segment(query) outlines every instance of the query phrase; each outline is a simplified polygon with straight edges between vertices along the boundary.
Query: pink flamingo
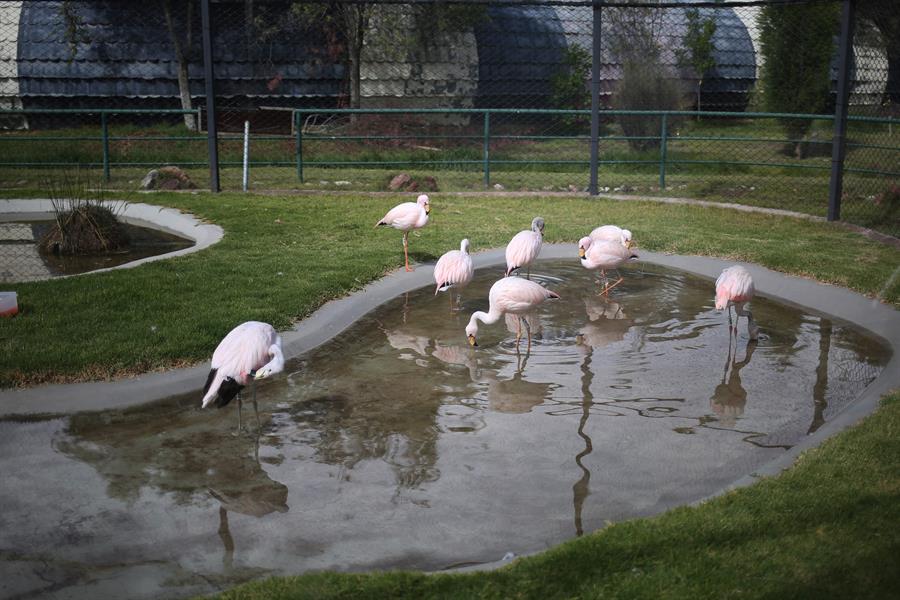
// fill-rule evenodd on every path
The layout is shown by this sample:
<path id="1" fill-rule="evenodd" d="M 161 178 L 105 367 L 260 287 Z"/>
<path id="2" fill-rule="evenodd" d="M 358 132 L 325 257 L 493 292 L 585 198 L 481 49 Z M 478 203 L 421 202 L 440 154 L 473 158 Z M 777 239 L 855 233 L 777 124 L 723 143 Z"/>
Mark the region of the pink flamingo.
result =
<path id="1" fill-rule="evenodd" d="M 495 323 L 506 313 L 511 313 L 519 317 L 519 325 L 517 330 L 516 345 L 517 351 L 521 337 L 521 323 L 525 322 L 528 338 L 528 350 L 531 344 L 531 331 L 530 326 L 523 316 L 541 304 L 548 299 L 560 297 L 557 293 L 547 289 L 537 283 L 519 278 L 508 277 L 499 280 L 493 284 L 489 292 L 489 312 L 477 311 L 473 313 L 465 329 L 470 346 L 477 346 L 478 320 L 487 325 Z"/>
<path id="2" fill-rule="evenodd" d="M 633 252 L 619 241 L 595 241 L 588 237 L 584 237 L 579 242 L 579 255 L 582 265 L 589 270 L 601 269 L 601 279 L 605 284 L 602 295 L 608 294 L 610 290 L 623 281 L 622 276 L 617 272 L 619 278 L 616 282 L 610 285 L 606 276 L 606 270 L 617 270 L 619 266 L 632 259 L 637 259 L 638 255 Z"/>
<path id="3" fill-rule="evenodd" d="M 218 408 L 225 407 L 236 395 L 238 400 L 238 432 L 242 429 L 241 418 L 242 402 L 240 392 L 248 383 L 252 383 L 253 394 L 252 399 L 258 427 L 259 423 L 255 381 L 269 377 L 284 370 L 284 359 L 281 339 L 272 326 L 266 323 L 254 321 L 248 321 L 237 326 L 225 336 L 213 353 L 209 375 L 203 391 L 202 409 L 214 403 Z"/>
<path id="4" fill-rule="evenodd" d="M 469 239 L 462 239 L 459 250 L 451 250 L 442 255 L 437 262 L 434 269 L 434 278 L 436 283 L 435 296 L 441 291 L 446 291 L 452 288 L 461 289 L 470 283 L 474 274 L 474 267 L 472 259 L 469 253 Z M 453 309 L 452 291 L 450 294 L 451 310 Z"/>
<path id="5" fill-rule="evenodd" d="M 532 222 L 530 230 L 524 230 L 514 235 L 508 244 L 505 252 L 507 268 L 505 275 L 509 276 L 514 271 L 523 267 L 527 267 L 527 277 L 530 277 L 530 265 L 537 257 L 540 252 L 542 244 L 542 234 L 544 227 L 544 220 L 540 217 L 535 217 Z"/>
<path id="6" fill-rule="evenodd" d="M 735 306 L 735 321 L 733 331 L 737 333 L 737 322 L 740 316 L 746 316 L 748 320 L 748 334 L 751 340 L 757 340 L 759 331 L 750 311 L 744 309 L 744 304 L 752 300 L 755 293 L 755 288 L 749 271 L 740 265 L 734 265 L 723 270 L 716 282 L 716 292 L 715 309 L 720 310 L 728 310 L 729 332 L 732 332 L 732 324 L 730 307 Z"/>
<path id="7" fill-rule="evenodd" d="M 618 241 L 624 246 L 631 248 L 632 232 L 614 225 L 604 225 L 594 229 L 588 236 L 594 241 Z"/>
<path id="8" fill-rule="evenodd" d="M 423 227 L 427 224 L 430 211 L 429 197 L 425 194 L 418 195 L 417 202 L 405 202 L 397 205 L 387 212 L 383 218 L 376 223 L 376 227 L 381 226 L 388 226 L 403 231 L 403 241 L 405 260 L 405 267 L 407 272 L 412 271 L 409 265 L 408 252 L 408 235 L 411 230 Z"/>

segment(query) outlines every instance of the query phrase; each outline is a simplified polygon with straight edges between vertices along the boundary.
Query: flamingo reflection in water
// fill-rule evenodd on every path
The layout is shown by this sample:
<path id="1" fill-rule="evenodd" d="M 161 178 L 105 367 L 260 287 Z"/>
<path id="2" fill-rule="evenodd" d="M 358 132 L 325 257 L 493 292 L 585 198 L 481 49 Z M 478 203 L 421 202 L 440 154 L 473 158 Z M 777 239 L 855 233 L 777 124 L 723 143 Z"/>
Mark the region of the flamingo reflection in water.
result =
<path id="1" fill-rule="evenodd" d="M 719 417 L 720 423 L 729 427 L 733 426 L 739 417 L 743 414 L 747 399 L 747 392 L 742 383 L 740 374 L 741 370 L 749 364 L 757 344 L 756 340 L 751 339 L 747 342 L 744 360 L 737 362 L 737 341 L 735 340 L 732 353 L 732 344 L 730 343 L 726 362 L 721 383 L 717 385 L 710 400 L 710 407 Z"/>

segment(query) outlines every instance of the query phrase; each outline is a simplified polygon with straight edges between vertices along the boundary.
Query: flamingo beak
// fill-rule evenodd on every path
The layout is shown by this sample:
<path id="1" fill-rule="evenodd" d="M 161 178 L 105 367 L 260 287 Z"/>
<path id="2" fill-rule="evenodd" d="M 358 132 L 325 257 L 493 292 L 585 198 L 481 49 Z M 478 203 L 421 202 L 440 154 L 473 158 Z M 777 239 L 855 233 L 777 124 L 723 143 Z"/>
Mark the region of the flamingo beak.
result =
<path id="1" fill-rule="evenodd" d="M 477 347 L 478 345 L 475 337 L 472 333 L 468 335 L 468 340 L 469 344 L 473 347 Z"/>
<path id="2" fill-rule="evenodd" d="M 265 371 L 254 371 L 250 373 L 250 374 L 253 379 L 258 380 L 266 378 L 269 374 Z"/>
<path id="3" fill-rule="evenodd" d="M 430 213 L 430 205 L 425 205 L 425 209 L 426 215 L 429 215 Z"/>
<path id="4" fill-rule="evenodd" d="M 632 240 L 628 240 L 625 245 L 627 247 L 625 248 L 631 249 L 633 246 L 634 245 Z"/>
<path id="5" fill-rule="evenodd" d="M 585 251 L 583 247 L 579 247 L 579 251 L 578 252 L 579 258 L 582 258 L 582 260 L 585 256 Z"/>

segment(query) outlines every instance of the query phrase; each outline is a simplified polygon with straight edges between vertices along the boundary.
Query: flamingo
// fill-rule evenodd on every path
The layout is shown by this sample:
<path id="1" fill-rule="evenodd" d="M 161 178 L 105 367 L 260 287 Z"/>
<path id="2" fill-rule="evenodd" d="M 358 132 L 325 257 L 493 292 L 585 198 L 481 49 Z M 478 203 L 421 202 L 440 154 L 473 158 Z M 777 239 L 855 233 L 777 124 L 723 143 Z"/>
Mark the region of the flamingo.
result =
<path id="1" fill-rule="evenodd" d="M 632 252 L 629 248 L 618 241 L 594 241 L 588 235 L 579 241 L 579 255 L 582 265 L 589 270 L 601 269 L 601 277 L 605 284 L 602 294 L 606 294 L 614 287 L 623 281 L 621 274 L 615 283 L 609 285 L 606 275 L 606 270 L 612 269 L 617 270 L 619 266 L 632 259 L 637 259 L 638 255 Z"/>
<path id="2" fill-rule="evenodd" d="M 592 230 L 589 236 L 593 241 L 618 241 L 624 246 L 630 248 L 632 240 L 632 231 L 613 225 L 603 225 Z"/>
<path id="3" fill-rule="evenodd" d="M 530 277 L 530 265 L 537 257 L 540 252 L 542 244 L 542 234 L 544 227 L 544 220 L 540 217 L 535 217 L 532 222 L 530 230 L 524 230 L 514 235 L 508 244 L 505 252 L 507 268 L 505 276 L 510 276 L 514 270 L 527 267 L 527 277 Z"/>
<path id="4" fill-rule="evenodd" d="M 240 392 L 248 382 L 252 383 L 253 394 L 252 398 L 258 429 L 260 425 L 256 397 L 256 380 L 267 378 L 284 370 L 284 360 L 281 338 L 270 324 L 254 321 L 247 321 L 231 330 L 219 344 L 213 353 L 210 371 L 204 389 L 202 409 L 214 403 L 219 408 L 226 406 L 236 395 L 238 400 L 238 432 L 242 430 L 241 417 L 242 402 Z"/>
<path id="5" fill-rule="evenodd" d="M 408 238 L 410 230 L 424 227 L 428 221 L 430 210 L 429 197 L 425 194 L 418 195 L 417 202 L 405 202 L 397 205 L 387 212 L 385 216 L 376 223 L 376 227 L 381 226 L 388 226 L 403 231 L 403 241 L 405 260 L 405 267 L 407 272 L 412 271 L 409 265 L 408 250 Z"/>
<path id="6" fill-rule="evenodd" d="M 519 325 L 517 330 L 516 345 L 517 351 L 521 337 L 521 323 L 525 322 L 528 338 L 528 350 L 531 344 L 531 333 L 530 326 L 523 316 L 541 304 L 548 299 L 556 299 L 560 297 L 557 293 L 547 289 L 539 284 L 526 279 L 507 277 L 494 282 L 489 292 L 489 312 L 477 311 L 473 313 L 465 329 L 470 346 L 477 346 L 476 336 L 478 329 L 478 321 L 488 325 L 497 322 L 504 314 L 509 313 L 519 316 Z"/>
<path id="7" fill-rule="evenodd" d="M 716 282 L 716 292 L 715 309 L 720 310 L 728 310 L 729 332 L 732 332 L 732 324 L 730 307 L 735 306 L 735 316 L 734 331 L 737 332 L 737 322 L 740 316 L 746 316 L 748 320 L 748 334 L 751 340 L 757 340 L 759 331 L 750 311 L 744 309 L 745 303 L 751 301 L 755 293 L 755 288 L 749 270 L 739 265 L 734 265 L 723 270 Z"/>
<path id="8" fill-rule="evenodd" d="M 437 262 L 434 269 L 434 276 L 436 284 L 435 295 L 442 291 L 446 291 L 452 288 L 461 289 L 470 283 L 474 274 L 474 267 L 472 259 L 469 253 L 469 239 L 462 239 L 459 250 L 451 250 L 442 255 Z M 451 291 L 451 311 L 453 307 L 453 300 Z"/>

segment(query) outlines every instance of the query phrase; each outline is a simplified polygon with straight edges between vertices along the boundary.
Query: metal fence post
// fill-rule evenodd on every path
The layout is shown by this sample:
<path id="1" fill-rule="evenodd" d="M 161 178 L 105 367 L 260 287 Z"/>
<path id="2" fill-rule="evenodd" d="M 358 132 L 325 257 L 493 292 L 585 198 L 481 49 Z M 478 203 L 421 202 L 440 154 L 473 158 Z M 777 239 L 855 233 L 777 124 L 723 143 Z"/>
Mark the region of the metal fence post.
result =
<path id="1" fill-rule="evenodd" d="M 110 180 L 110 166 L 109 143 L 108 120 L 106 112 L 101 112 L 102 147 L 102 157 L 104 180 L 108 183 Z"/>
<path id="2" fill-rule="evenodd" d="M 214 77 L 212 43 L 212 28 L 210 12 L 210 0 L 201 0 L 202 38 L 207 116 L 207 135 L 210 176 L 210 188 L 213 193 L 218 193 L 220 189 L 216 118 Z"/>
<path id="3" fill-rule="evenodd" d="M 490 135 L 490 111 L 485 110 L 484 115 L 483 155 L 483 171 L 484 187 L 488 188 L 490 184 L 490 153 L 489 149 Z"/>
<path id="4" fill-rule="evenodd" d="M 838 61 L 838 76 L 833 135 L 831 174 L 829 188 L 829 197 L 827 219 L 833 221 L 840 219 L 844 161 L 846 150 L 846 136 L 847 114 L 850 86 L 850 65 L 853 49 L 852 45 L 854 12 L 855 7 L 854 0 L 843 0 Z"/>
<path id="5" fill-rule="evenodd" d="M 294 111 L 295 123 L 295 153 L 297 176 L 300 183 L 304 183 L 302 149 L 302 124 L 301 113 Z"/>
<path id="6" fill-rule="evenodd" d="M 663 112 L 661 119 L 660 148 L 659 183 L 659 186 L 661 190 L 665 189 L 666 183 L 665 184 L 667 149 L 667 122 L 668 112 Z"/>
<path id="7" fill-rule="evenodd" d="M 601 42 L 601 5 L 595 1 L 592 8 L 593 19 L 592 24 L 592 56 L 591 89 L 590 160 L 590 179 L 588 189 L 589 195 L 598 195 L 599 135 L 599 114 L 600 102 L 599 98 L 600 82 Z"/>

